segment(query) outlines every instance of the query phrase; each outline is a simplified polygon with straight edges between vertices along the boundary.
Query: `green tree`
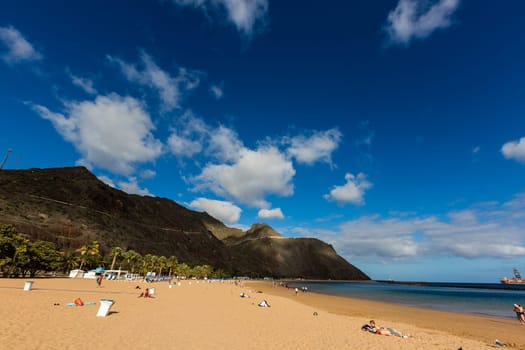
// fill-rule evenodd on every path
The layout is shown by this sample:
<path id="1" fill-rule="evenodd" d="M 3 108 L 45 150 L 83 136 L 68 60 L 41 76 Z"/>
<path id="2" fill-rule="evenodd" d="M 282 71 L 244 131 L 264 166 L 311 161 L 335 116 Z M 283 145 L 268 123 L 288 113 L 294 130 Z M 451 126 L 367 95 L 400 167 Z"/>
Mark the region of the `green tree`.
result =
<path id="1" fill-rule="evenodd" d="M 1 224 L 0 227 L 0 268 L 4 277 L 12 275 L 16 269 L 18 257 L 24 255 L 28 248 L 29 242 L 30 241 L 21 234 L 17 232 L 14 226 L 5 224 Z"/>
<path id="2" fill-rule="evenodd" d="M 167 258 L 164 256 L 158 256 L 156 262 L 156 266 L 158 269 L 158 274 L 159 276 L 163 276 L 162 271 L 166 268 L 167 264 Z"/>
<path id="3" fill-rule="evenodd" d="M 76 250 L 81 254 L 81 261 L 79 269 L 82 269 L 85 264 L 86 264 L 88 257 L 98 257 L 100 254 L 100 247 L 99 242 L 95 240 L 83 246 Z"/>
<path id="4" fill-rule="evenodd" d="M 212 277 L 219 278 L 225 278 L 230 277 L 232 276 L 223 269 L 221 268 L 218 269 L 214 270 L 212 274 Z"/>
<path id="5" fill-rule="evenodd" d="M 80 258 L 76 255 L 74 251 L 69 250 L 67 251 L 60 252 L 61 256 L 61 264 L 60 269 L 65 273 L 76 268 L 80 262 Z"/>
<path id="6" fill-rule="evenodd" d="M 20 267 L 24 276 L 29 273 L 30 277 L 34 277 L 39 272 L 44 272 L 55 271 L 60 267 L 61 261 L 61 254 L 54 243 L 47 241 L 38 240 L 29 244 L 27 250 L 24 254 L 26 257 Z"/>
<path id="7" fill-rule="evenodd" d="M 171 256 L 167 259 L 167 263 L 166 267 L 169 269 L 168 276 L 172 277 L 172 272 L 175 271 L 176 268 L 178 264 L 178 260 L 176 256 Z"/>
<path id="8" fill-rule="evenodd" d="M 153 270 L 155 259 L 154 255 L 150 254 L 147 254 L 143 256 L 142 261 L 142 272 L 144 276 L 149 272 Z"/>
<path id="9" fill-rule="evenodd" d="M 201 279 L 211 276 L 213 269 L 211 266 L 207 265 L 200 265 L 193 267 L 192 272 L 191 272 L 194 277 Z"/>
<path id="10" fill-rule="evenodd" d="M 185 263 L 182 263 L 177 266 L 177 275 L 183 277 L 187 277 L 185 278 L 191 277 L 191 270 L 190 266 Z"/>
<path id="11" fill-rule="evenodd" d="M 135 269 L 137 266 L 137 264 L 141 261 L 142 257 L 139 253 L 133 250 L 129 250 L 123 253 L 122 252 L 122 256 L 127 265 L 127 268 L 131 270 L 131 273 L 134 273 Z"/>
<path id="12" fill-rule="evenodd" d="M 115 265 L 117 261 L 118 256 L 121 256 L 123 252 L 122 248 L 118 247 L 113 247 L 110 254 L 112 257 L 112 261 L 111 265 L 110 270 L 114 270 Z"/>

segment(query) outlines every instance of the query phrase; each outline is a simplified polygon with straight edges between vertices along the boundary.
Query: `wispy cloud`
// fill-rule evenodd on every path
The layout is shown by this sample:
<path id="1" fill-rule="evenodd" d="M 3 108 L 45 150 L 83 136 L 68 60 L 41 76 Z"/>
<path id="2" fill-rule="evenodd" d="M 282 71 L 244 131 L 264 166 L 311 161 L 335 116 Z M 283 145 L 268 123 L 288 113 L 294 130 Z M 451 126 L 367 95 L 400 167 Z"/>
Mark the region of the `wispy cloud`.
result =
<path id="1" fill-rule="evenodd" d="M 114 188 L 116 188 L 116 186 L 113 180 L 109 177 L 104 175 L 100 175 L 99 177 L 98 175 L 98 179 L 108 185 Z"/>
<path id="2" fill-rule="evenodd" d="M 141 102 L 131 97 L 122 97 L 116 94 L 112 94 L 105 96 L 97 96 L 94 101 L 66 102 L 64 114 L 53 112 L 44 106 L 33 104 L 29 105 L 43 118 L 50 121 L 61 136 L 67 141 L 72 143 L 82 156 L 82 162 L 91 165 L 119 174 L 129 175 L 134 171 L 137 164 L 154 161 L 162 152 L 162 143 L 153 137 L 154 126 L 149 115 L 145 110 Z"/>
<path id="3" fill-rule="evenodd" d="M 518 141 L 510 141 L 506 143 L 502 146 L 501 151 L 503 155 L 506 159 L 510 159 L 515 160 L 522 163 L 525 163 L 525 137 L 523 137 Z"/>
<path id="4" fill-rule="evenodd" d="M 507 203 L 485 203 L 460 211 L 450 212 L 444 217 L 433 215 L 428 216 L 406 215 L 399 214 L 388 217 L 368 216 L 343 223 L 337 231 L 318 231 L 317 236 L 333 244 L 339 253 L 351 259 L 372 262 L 377 260 L 388 261 L 446 256 L 453 256 L 465 258 L 480 258 L 484 257 L 507 258 L 525 256 L 525 234 L 522 228 L 525 223 L 525 194 L 520 194 Z"/>
<path id="5" fill-rule="evenodd" d="M 215 218 L 227 224 L 233 224 L 237 222 L 240 218 L 242 211 L 239 207 L 235 205 L 230 202 L 226 201 L 213 200 L 204 198 L 197 198 L 188 205 L 198 210 L 204 211 Z"/>
<path id="6" fill-rule="evenodd" d="M 408 45 L 414 39 L 423 39 L 427 37 L 437 30 L 449 27 L 452 23 L 452 16 L 457 9 L 459 5 L 460 0 L 441 0 L 437 1 L 419 0 L 400 0 L 395 9 L 388 14 L 387 23 L 385 28 L 388 38 L 388 44 Z"/>
<path id="7" fill-rule="evenodd" d="M 222 85 L 212 85 L 209 90 L 213 97 L 218 100 L 222 98 L 224 95 L 224 91 Z"/>
<path id="8" fill-rule="evenodd" d="M 130 177 L 127 181 L 119 181 L 118 183 L 118 187 L 125 192 L 129 194 L 135 194 L 143 196 L 152 196 L 152 195 L 147 188 L 141 188 L 137 181 L 138 180 L 134 177 Z"/>
<path id="9" fill-rule="evenodd" d="M 200 73 L 180 66 L 177 73 L 174 77 L 169 73 L 161 69 L 154 61 L 151 56 L 144 52 L 142 52 L 140 60 L 140 65 L 142 69 L 136 65 L 128 63 L 120 59 L 107 55 L 109 61 L 117 64 L 126 78 L 130 81 L 152 88 L 157 92 L 165 110 L 171 110 L 175 108 L 180 108 L 180 104 L 184 93 L 197 87 L 200 82 Z"/>
<path id="10" fill-rule="evenodd" d="M 239 32 L 245 36 L 250 37 L 258 30 L 265 26 L 268 9 L 268 0 L 172 0 L 175 4 L 183 6 L 191 6 L 202 10 L 206 12 L 211 12 L 219 14 L 225 13 L 227 20 L 235 26 Z"/>
<path id="11" fill-rule="evenodd" d="M 94 88 L 94 84 L 92 80 L 86 78 L 82 78 L 78 76 L 73 74 L 69 69 L 66 69 L 66 72 L 74 85 L 80 88 L 85 92 L 92 95 L 96 95 L 98 91 Z"/>
<path id="12" fill-rule="evenodd" d="M 334 201 L 341 205 L 349 203 L 357 205 L 360 205 L 364 203 L 364 199 L 365 191 L 371 188 L 372 184 L 366 179 L 366 174 L 360 173 L 356 176 L 348 172 L 345 176 L 346 184 L 339 186 L 334 186 L 332 190 L 328 194 L 324 195 L 324 198 L 329 201 Z"/>
<path id="13" fill-rule="evenodd" d="M 7 27 L 0 27 L 0 43 L 4 46 L 6 50 L 1 56 L 2 60 L 8 64 L 39 60 L 42 58 L 42 54 L 36 50 L 30 42 L 26 40 L 22 34 L 18 30 L 11 26 Z"/>
<path id="14" fill-rule="evenodd" d="M 288 138 L 285 138 L 284 142 L 289 145 L 287 152 L 289 156 L 294 158 L 299 163 L 311 165 L 318 161 L 322 161 L 332 165 L 331 155 L 338 147 L 342 137 L 341 132 L 335 128 L 324 131 L 315 131 L 310 134 L 312 135 L 300 135 Z"/>

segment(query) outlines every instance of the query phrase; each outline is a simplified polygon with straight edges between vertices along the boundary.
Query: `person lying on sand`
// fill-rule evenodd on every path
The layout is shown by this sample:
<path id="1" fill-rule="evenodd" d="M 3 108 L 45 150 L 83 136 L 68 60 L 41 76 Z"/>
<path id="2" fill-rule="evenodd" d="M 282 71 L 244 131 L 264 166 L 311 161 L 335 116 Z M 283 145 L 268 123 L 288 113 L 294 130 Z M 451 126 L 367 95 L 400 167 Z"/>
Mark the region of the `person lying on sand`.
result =
<path id="1" fill-rule="evenodd" d="M 270 307 L 270 306 L 266 300 L 262 300 L 258 305 L 260 307 Z"/>
<path id="2" fill-rule="evenodd" d="M 381 327 L 377 326 L 376 325 L 374 320 L 370 320 L 369 324 L 366 324 L 361 327 L 361 329 L 379 335 L 383 335 L 388 336 L 392 335 L 404 338 L 408 338 L 408 334 L 404 334 L 392 328 Z"/>

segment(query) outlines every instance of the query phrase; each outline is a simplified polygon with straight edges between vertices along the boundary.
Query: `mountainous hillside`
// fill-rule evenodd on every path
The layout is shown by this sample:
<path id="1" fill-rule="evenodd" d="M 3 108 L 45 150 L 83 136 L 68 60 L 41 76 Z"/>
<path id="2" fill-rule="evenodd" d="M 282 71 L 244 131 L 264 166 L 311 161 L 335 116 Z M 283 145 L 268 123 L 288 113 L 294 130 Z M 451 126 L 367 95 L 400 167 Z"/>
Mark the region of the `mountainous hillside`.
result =
<path id="1" fill-rule="evenodd" d="M 368 279 L 368 276 L 339 256 L 332 247 L 317 239 L 303 238 L 284 238 L 267 225 L 257 224 L 246 232 L 235 228 L 230 228 L 206 213 L 192 211 L 169 199 L 146 196 L 130 195 L 107 185 L 83 167 L 18 170 L 0 170 L 0 223 L 11 224 L 34 240 L 41 239 L 55 242 L 62 250 L 75 249 L 92 240 L 99 240 L 102 253 L 106 253 L 114 246 L 135 250 L 141 254 L 174 255 L 181 261 L 191 264 L 208 264 L 236 275 L 333 279 Z"/>
<path id="2" fill-rule="evenodd" d="M 350 264 L 336 253 L 332 246 L 313 238 L 284 238 L 269 226 L 262 224 L 254 224 L 243 237 L 231 237 L 224 242 L 228 245 L 234 261 L 244 261 L 237 268 L 240 274 L 249 274 L 251 268 L 256 266 L 259 273 L 263 275 L 294 276 L 315 279 L 340 279 L 340 276 L 346 276 L 346 279 L 355 280 L 369 279 L 365 274 Z"/>

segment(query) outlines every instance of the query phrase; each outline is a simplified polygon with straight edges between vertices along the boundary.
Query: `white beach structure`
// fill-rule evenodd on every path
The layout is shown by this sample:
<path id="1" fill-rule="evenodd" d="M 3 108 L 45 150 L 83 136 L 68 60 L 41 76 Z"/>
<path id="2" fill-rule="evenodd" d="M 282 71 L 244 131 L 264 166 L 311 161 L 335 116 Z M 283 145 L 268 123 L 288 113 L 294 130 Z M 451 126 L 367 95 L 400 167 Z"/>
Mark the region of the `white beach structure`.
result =
<path id="1" fill-rule="evenodd" d="M 103 274 L 104 275 L 104 279 L 110 280 L 114 280 L 123 279 L 129 275 L 127 270 L 105 270 Z"/>
<path id="2" fill-rule="evenodd" d="M 84 271 L 79 269 L 74 269 L 76 270 L 71 270 L 69 274 L 69 278 L 83 278 L 85 272 Z"/>

